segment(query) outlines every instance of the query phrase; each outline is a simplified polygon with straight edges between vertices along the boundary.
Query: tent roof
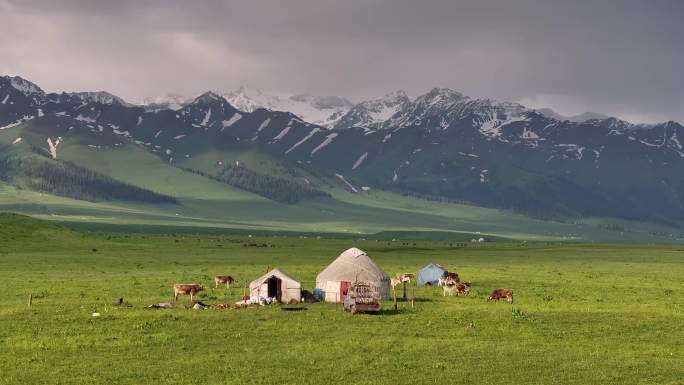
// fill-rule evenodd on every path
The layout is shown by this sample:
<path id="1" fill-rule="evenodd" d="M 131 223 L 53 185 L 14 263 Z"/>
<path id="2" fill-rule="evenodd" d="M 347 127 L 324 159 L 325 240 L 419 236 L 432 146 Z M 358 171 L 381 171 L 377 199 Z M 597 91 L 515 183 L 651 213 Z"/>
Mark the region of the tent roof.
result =
<path id="1" fill-rule="evenodd" d="M 347 281 L 351 282 L 362 281 L 376 282 L 381 281 L 389 281 L 389 276 L 363 251 L 357 248 L 350 248 L 342 253 L 316 277 L 317 282 L 324 281 Z"/>
<path id="2" fill-rule="evenodd" d="M 299 281 L 288 274 L 277 268 L 275 268 L 265 274 L 254 280 L 250 283 L 250 287 L 260 285 L 273 276 L 274 276 L 283 280 L 287 280 L 295 282 L 299 284 Z"/>
<path id="3" fill-rule="evenodd" d="M 423 270 L 436 268 L 440 269 L 444 271 L 447 271 L 441 265 L 433 263 L 428 264 L 428 265 L 421 269 L 421 271 Z"/>

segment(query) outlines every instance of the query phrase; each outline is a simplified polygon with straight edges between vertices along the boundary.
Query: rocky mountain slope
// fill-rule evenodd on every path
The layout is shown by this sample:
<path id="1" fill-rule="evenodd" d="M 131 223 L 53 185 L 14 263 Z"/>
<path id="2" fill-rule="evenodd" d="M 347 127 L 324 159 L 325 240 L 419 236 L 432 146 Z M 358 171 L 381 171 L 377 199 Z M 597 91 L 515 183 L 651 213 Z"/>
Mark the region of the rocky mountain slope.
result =
<path id="1" fill-rule="evenodd" d="M 672 223 L 684 218 L 684 150 L 680 141 L 684 128 L 676 122 L 648 125 L 636 125 L 613 118 L 588 120 L 583 122 L 560 121 L 518 104 L 484 99 L 472 99 L 453 90 L 438 88 L 411 100 L 402 91 L 352 107 L 331 126 L 326 127 L 312 123 L 293 113 L 246 106 L 236 107 L 221 95 L 207 92 L 176 110 L 133 106 L 113 97 L 92 97 L 88 94 L 45 94 L 38 86 L 19 78 L 2 77 L 0 81 L 0 128 L 26 127 L 16 139 L 47 157 L 59 159 L 60 145 L 76 142 L 98 149 L 132 143 L 179 167 L 200 169 L 218 176 L 229 161 L 236 160 L 242 167 L 257 168 L 238 155 L 247 151 L 258 152 L 283 165 L 281 178 L 295 177 L 301 183 L 316 184 L 331 181 L 360 194 L 371 189 L 384 189 L 436 199 L 462 201 L 485 206 L 507 208 L 543 217 L 607 216 Z M 305 176 L 320 175 L 317 180 Z"/>

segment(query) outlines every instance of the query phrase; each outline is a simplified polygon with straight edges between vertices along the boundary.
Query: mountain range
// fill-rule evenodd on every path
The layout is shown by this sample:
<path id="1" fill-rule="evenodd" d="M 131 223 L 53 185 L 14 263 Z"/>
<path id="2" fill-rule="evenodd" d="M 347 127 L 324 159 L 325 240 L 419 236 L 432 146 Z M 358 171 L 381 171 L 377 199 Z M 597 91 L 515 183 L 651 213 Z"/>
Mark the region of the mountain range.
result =
<path id="1" fill-rule="evenodd" d="M 634 124 L 615 118 L 593 118 L 580 122 L 552 117 L 548 111 L 537 111 L 516 103 L 472 98 L 450 89 L 437 87 L 413 99 L 400 91 L 354 105 L 344 98 L 303 95 L 276 97 L 243 89 L 227 94 L 207 92 L 189 101 L 179 97 L 149 99 L 145 105 L 134 105 L 106 92 L 46 93 L 37 85 L 20 77 L 0 76 L 0 133 L 13 133 L 0 148 L 0 158 L 12 166 L 0 178 L 7 184 L 69 196 L 85 196 L 98 200 L 94 184 L 118 182 L 99 167 L 97 176 L 82 177 L 107 151 L 128 145 L 152 155 L 170 166 L 288 204 L 327 197 L 332 185 L 361 196 L 375 190 L 435 201 L 453 202 L 509 210 L 537 218 L 560 220 L 594 217 L 609 217 L 654 222 L 676 227 L 684 217 L 684 150 L 679 139 L 684 129 L 680 123 Z M 45 183 L 46 175 L 25 171 L 27 155 L 58 163 L 63 175 L 78 175 L 80 188 L 55 187 L 59 182 Z M 163 201 L 173 199 L 157 192 L 130 191 L 119 185 L 124 196 Z M 89 162 L 79 162 L 87 152 Z"/>

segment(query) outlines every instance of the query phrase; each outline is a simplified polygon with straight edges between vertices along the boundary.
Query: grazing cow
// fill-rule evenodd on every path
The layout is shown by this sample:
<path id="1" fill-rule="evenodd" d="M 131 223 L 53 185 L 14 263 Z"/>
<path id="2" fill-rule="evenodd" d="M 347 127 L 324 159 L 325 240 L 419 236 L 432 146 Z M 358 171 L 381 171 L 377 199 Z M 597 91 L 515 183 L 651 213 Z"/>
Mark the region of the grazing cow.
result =
<path id="1" fill-rule="evenodd" d="M 175 284 L 173 288 L 174 294 L 174 302 L 176 302 L 179 295 L 190 295 L 191 303 L 193 300 L 193 296 L 199 292 L 204 290 L 203 285 L 199 284 Z"/>
<path id="2" fill-rule="evenodd" d="M 438 286 L 451 286 L 460 283 L 460 279 L 456 273 L 445 273 L 445 275 L 439 278 L 438 282 Z"/>
<path id="3" fill-rule="evenodd" d="M 458 296 L 462 294 L 462 295 L 467 296 L 469 295 L 470 290 L 469 286 L 460 283 L 456 283 L 456 284 L 447 285 L 443 286 L 443 294 L 444 296 L 449 295 L 454 295 Z"/>
<path id="4" fill-rule="evenodd" d="M 214 276 L 215 288 L 218 288 L 219 284 L 225 284 L 227 288 L 230 288 L 230 284 L 236 283 L 237 282 L 233 277 L 228 275 L 224 276 Z"/>
<path id="5" fill-rule="evenodd" d="M 447 272 L 446 271 L 445 276 L 444 276 L 447 282 L 460 283 L 460 279 L 457 273 Z"/>
<path id="6" fill-rule="evenodd" d="M 409 273 L 397 273 L 396 276 L 396 280 L 397 280 L 401 283 L 408 282 L 410 283 L 412 279 L 415 279 L 415 274 Z"/>
<path id="7" fill-rule="evenodd" d="M 508 302 L 513 303 L 513 291 L 510 289 L 494 289 L 488 298 L 488 301 L 494 300 L 497 301 L 504 298 L 507 299 Z"/>

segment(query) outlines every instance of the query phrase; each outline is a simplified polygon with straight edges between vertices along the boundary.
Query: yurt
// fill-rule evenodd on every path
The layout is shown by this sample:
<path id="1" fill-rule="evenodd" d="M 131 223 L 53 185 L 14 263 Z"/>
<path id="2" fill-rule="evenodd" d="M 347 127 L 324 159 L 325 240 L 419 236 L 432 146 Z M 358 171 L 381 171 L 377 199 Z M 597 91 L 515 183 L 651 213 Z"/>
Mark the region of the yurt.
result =
<path id="1" fill-rule="evenodd" d="M 430 264 L 421 269 L 418 273 L 417 280 L 417 285 L 421 286 L 428 285 L 434 285 L 438 284 L 439 279 L 446 273 L 446 270 L 438 264 L 430 263 Z"/>
<path id="2" fill-rule="evenodd" d="M 327 302 L 342 302 L 348 288 L 355 282 L 363 282 L 374 284 L 379 287 L 382 299 L 389 299 L 389 277 L 365 252 L 357 248 L 350 248 L 341 254 L 316 277 L 316 288 L 320 290 L 324 301 Z"/>
<path id="3" fill-rule="evenodd" d="M 276 268 L 263 275 L 250 283 L 250 297 L 275 298 L 278 302 L 287 303 L 292 299 L 301 300 L 301 283 L 286 273 Z"/>

